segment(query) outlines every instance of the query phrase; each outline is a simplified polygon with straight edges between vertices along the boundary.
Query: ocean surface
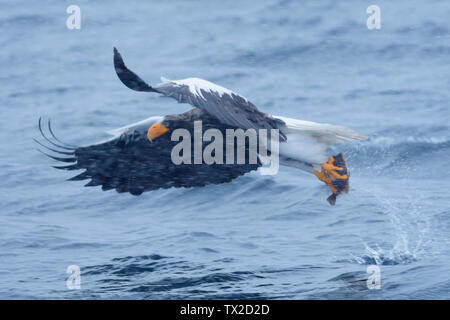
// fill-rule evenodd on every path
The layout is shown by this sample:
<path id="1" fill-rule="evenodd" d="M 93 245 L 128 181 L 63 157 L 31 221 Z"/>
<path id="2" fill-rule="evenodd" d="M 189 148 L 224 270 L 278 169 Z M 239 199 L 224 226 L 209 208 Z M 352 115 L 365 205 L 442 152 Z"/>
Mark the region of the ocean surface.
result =
<path id="1" fill-rule="evenodd" d="M 0 4 L 0 261 L 0 299 L 408 299 L 450 299 L 450 24 L 450 1 L 280 1 L 74 1 L 24 1 L 2 0 Z M 31 138 L 39 138 L 38 118 L 51 119 L 56 136 L 70 144 L 85 145 L 107 138 L 106 131 L 155 115 L 175 114 L 190 110 L 190 106 L 149 94 L 131 91 L 119 82 L 112 66 L 112 46 L 119 48 L 128 66 L 149 83 L 158 83 L 160 75 L 173 79 L 200 76 L 246 96 L 262 111 L 299 119 L 344 125 L 371 137 L 368 141 L 334 146 L 328 153 L 344 152 L 351 172 L 350 193 L 339 198 L 334 208 L 327 203 L 328 188 L 311 175 L 283 166 L 276 176 L 263 176 L 255 171 L 228 184 L 189 189 L 169 189 L 145 193 L 139 197 L 83 186 L 87 181 L 65 181 L 72 173 L 51 168 L 57 164 L 37 151 L 39 147 Z M 371 3 L 381 7 L 381 30 L 368 30 L 366 9 Z M 66 28 L 67 7 L 73 3 L 81 7 L 81 30 Z M 73 290 L 67 287 L 69 265 L 80 266 L 82 288 Z M 366 283 L 372 265 L 378 266 L 382 288 L 370 290 Z"/>

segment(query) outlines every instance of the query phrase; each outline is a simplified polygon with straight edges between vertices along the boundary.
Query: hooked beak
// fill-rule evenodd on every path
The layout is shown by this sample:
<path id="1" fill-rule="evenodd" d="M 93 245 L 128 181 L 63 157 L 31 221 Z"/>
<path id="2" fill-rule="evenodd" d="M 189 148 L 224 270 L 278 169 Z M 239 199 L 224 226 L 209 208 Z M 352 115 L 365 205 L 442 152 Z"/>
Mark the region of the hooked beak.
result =
<path id="1" fill-rule="evenodd" d="M 167 128 L 162 124 L 155 123 L 148 129 L 147 136 L 151 143 L 155 138 L 156 138 L 168 131 L 168 128 Z"/>

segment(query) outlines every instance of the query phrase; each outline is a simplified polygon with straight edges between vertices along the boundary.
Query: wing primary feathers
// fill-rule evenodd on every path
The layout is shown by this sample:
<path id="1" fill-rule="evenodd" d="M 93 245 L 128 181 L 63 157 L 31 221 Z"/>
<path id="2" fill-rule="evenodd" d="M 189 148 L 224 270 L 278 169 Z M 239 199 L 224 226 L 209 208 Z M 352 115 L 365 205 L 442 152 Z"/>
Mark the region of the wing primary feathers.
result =
<path id="1" fill-rule="evenodd" d="M 82 169 L 77 165 L 79 164 L 70 164 L 72 165 L 62 166 L 52 166 L 53 168 L 63 170 L 71 170 Z"/>
<path id="2" fill-rule="evenodd" d="M 65 155 L 74 155 L 74 152 L 66 152 L 54 149 L 47 146 L 37 140 L 33 138 L 34 141 L 43 147 L 44 147 L 49 150 L 53 152 Z"/>
<path id="3" fill-rule="evenodd" d="M 100 175 L 96 175 L 91 178 L 91 180 L 86 185 L 85 183 L 85 187 L 98 186 L 103 184 L 105 180 L 106 179 L 102 176 Z"/>
<path id="4" fill-rule="evenodd" d="M 153 92 L 158 92 L 150 86 L 138 76 L 133 72 L 127 68 L 118 50 L 114 46 L 114 55 L 113 60 L 116 73 L 123 84 L 129 88 L 136 91 Z"/>
<path id="5" fill-rule="evenodd" d="M 40 116 L 38 124 L 39 130 L 43 138 L 48 141 L 48 142 L 54 146 L 64 149 L 73 151 L 73 148 L 71 148 L 64 146 L 59 145 L 50 140 L 44 133 L 42 129 L 42 123 L 41 125 L 42 120 Z"/>
<path id="6" fill-rule="evenodd" d="M 91 178 L 91 174 L 88 173 L 88 171 L 86 171 L 82 172 L 82 173 L 68 179 L 66 180 L 69 181 L 77 181 L 86 179 Z"/>
<path id="7" fill-rule="evenodd" d="M 76 147 L 63 142 L 57 138 L 53 132 L 52 128 L 51 127 L 51 123 L 49 118 L 48 123 L 48 128 L 50 133 L 55 140 L 64 145 L 68 147 Z"/>
<path id="8" fill-rule="evenodd" d="M 38 149 L 37 149 L 38 151 L 51 158 L 58 161 L 65 162 L 75 162 L 76 160 L 76 158 L 75 157 L 71 158 L 66 158 L 56 157 L 48 154 Z"/>

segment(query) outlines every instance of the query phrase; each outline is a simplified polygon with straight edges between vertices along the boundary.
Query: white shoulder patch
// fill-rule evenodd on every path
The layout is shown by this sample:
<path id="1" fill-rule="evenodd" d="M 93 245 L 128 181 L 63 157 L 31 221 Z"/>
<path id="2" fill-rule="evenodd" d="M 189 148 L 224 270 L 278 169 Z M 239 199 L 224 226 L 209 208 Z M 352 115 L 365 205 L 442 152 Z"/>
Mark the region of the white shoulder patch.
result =
<path id="1" fill-rule="evenodd" d="M 229 96 L 238 95 L 228 89 L 203 79 L 197 78 L 186 78 L 188 79 L 177 80 L 171 81 L 178 85 L 185 85 L 189 87 L 190 92 L 196 96 L 201 97 L 202 99 L 206 99 L 202 96 L 201 90 L 212 92 L 214 92 L 222 96 L 227 93 Z"/>
<path id="2" fill-rule="evenodd" d="M 107 131 L 108 134 L 115 136 L 119 136 L 124 133 L 134 131 L 139 131 L 145 133 L 152 124 L 161 122 L 165 119 L 164 118 L 163 116 L 154 116 L 132 124 L 127 125 L 123 127 Z"/>

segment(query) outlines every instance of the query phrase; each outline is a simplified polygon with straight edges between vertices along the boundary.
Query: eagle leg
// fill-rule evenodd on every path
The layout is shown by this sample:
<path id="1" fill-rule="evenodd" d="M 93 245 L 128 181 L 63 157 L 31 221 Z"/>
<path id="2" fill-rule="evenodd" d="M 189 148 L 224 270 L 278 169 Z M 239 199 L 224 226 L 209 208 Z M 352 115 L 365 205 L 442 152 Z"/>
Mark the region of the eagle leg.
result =
<path id="1" fill-rule="evenodd" d="M 333 205 L 335 204 L 337 196 L 342 193 L 348 193 L 349 189 L 349 174 L 346 163 L 344 159 L 343 153 L 339 153 L 339 154 L 333 157 L 329 157 L 329 161 L 321 165 L 321 171 L 314 170 L 314 173 L 319 180 L 323 182 L 329 187 L 333 194 L 327 199 L 330 204 Z"/>

